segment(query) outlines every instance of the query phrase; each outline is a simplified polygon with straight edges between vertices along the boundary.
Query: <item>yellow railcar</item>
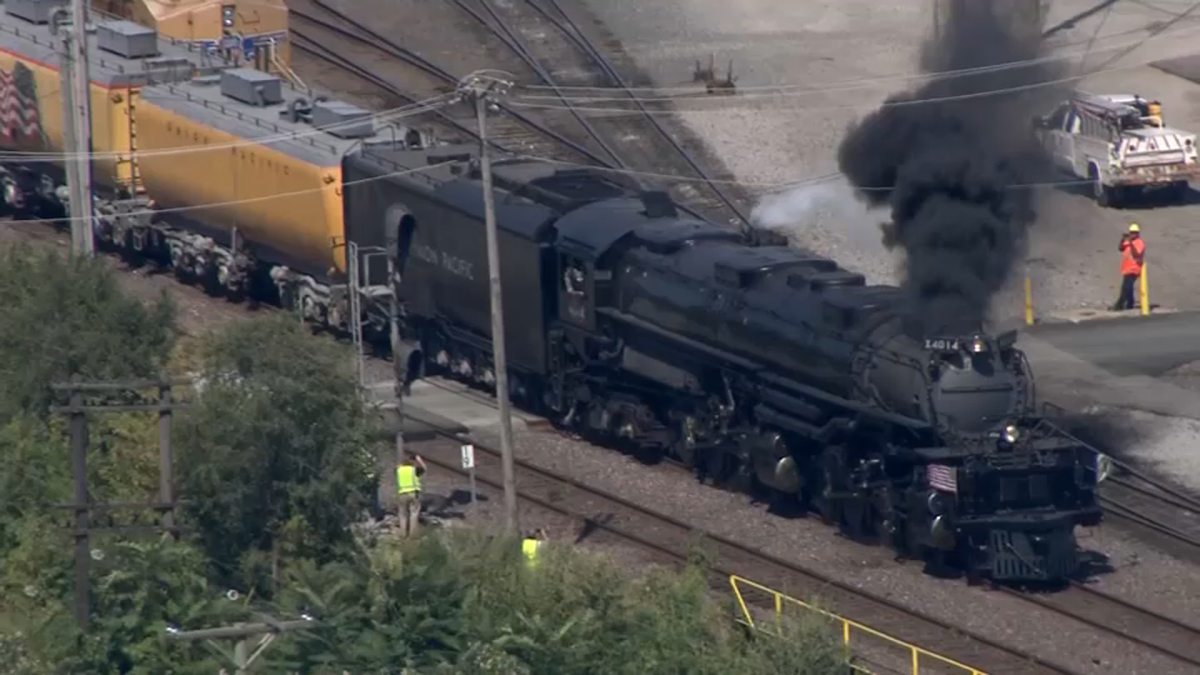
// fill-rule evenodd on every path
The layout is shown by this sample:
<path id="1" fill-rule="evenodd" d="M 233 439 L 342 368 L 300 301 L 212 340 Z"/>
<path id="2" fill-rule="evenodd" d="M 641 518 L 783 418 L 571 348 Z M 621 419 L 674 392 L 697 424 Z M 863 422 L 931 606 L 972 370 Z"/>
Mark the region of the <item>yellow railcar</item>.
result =
<path id="1" fill-rule="evenodd" d="M 58 51 L 48 26 L 29 23 L 5 11 L 0 17 L 0 151 L 28 153 L 28 161 L 15 166 L 6 179 L 10 194 L 15 188 L 32 196 L 50 189 L 42 206 L 50 206 L 54 203 L 53 187 L 61 182 L 61 157 L 56 156 L 64 151 L 63 122 L 64 114 Z M 97 53 L 92 62 L 91 111 L 92 145 L 96 157 L 93 163 L 93 181 L 100 194 L 136 191 L 136 174 L 132 160 L 133 148 L 131 112 L 137 96 L 138 79 L 123 71 L 122 64 Z M 42 181 L 43 174 L 52 182 Z"/>
<path id="2" fill-rule="evenodd" d="M 183 84 L 146 90 L 138 110 L 138 140 L 145 155 L 139 159 L 144 184 L 158 207 L 168 212 L 181 208 L 180 219 L 221 242 L 231 238 L 234 228 L 258 258 L 269 259 L 319 278 L 345 269 L 345 257 L 340 245 L 343 234 L 340 158 L 347 145 L 312 136 L 313 129 L 276 124 L 278 109 L 253 110 L 252 106 L 208 97 L 206 85 Z M 246 139 L 294 136 L 268 145 L 244 144 Z M 220 85 L 207 85 L 209 91 Z"/>
<path id="3" fill-rule="evenodd" d="M 295 86 L 288 75 L 270 71 L 252 50 L 230 50 L 203 40 L 169 38 L 131 20 L 99 17 L 89 47 L 92 83 L 93 181 L 97 189 L 95 236 L 100 244 L 156 259 L 173 267 L 181 277 L 199 280 L 211 289 L 236 295 L 265 290 L 319 322 L 341 328 L 351 327 L 340 161 L 349 148 L 364 141 L 392 139 L 394 144 L 424 143 L 424 137 L 405 127 L 389 128 L 366 111 Z M 11 15 L 6 5 L 0 25 L 0 148 L 25 155 L 5 157 L 5 192 L 10 209 L 45 218 L 48 206 L 65 210 L 61 163 L 63 114 L 58 71 L 58 45 L 49 24 Z M 181 33 L 164 1 L 142 0 L 126 14 Z M 176 8 L 196 18 L 220 4 L 180 0 Z"/>
<path id="4" fill-rule="evenodd" d="M 259 70 L 281 72 L 289 76 L 290 52 L 288 36 L 288 8 L 283 0 L 91 0 L 92 8 L 107 16 L 123 18 L 155 29 L 161 36 L 181 41 L 214 46 L 229 38 L 243 51 L 247 41 L 255 46 L 252 58 Z"/>

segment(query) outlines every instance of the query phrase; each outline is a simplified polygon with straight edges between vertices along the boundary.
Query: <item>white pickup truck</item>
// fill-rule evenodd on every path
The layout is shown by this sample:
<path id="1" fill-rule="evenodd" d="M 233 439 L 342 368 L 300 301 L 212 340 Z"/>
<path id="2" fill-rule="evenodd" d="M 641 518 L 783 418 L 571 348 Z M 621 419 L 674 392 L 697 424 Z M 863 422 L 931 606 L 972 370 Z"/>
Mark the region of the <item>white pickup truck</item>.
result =
<path id="1" fill-rule="evenodd" d="M 1091 182 L 1097 202 L 1103 206 L 1118 206 L 1148 189 L 1170 189 L 1176 201 L 1185 201 L 1189 190 L 1189 183 L 1200 178 L 1195 134 L 1165 126 L 1159 103 L 1149 102 L 1137 95 L 1096 95 L 1080 93 L 1058 106 L 1050 116 L 1035 119 L 1035 131 L 1042 146 L 1052 159 L 1056 167 L 1072 176 Z"/>

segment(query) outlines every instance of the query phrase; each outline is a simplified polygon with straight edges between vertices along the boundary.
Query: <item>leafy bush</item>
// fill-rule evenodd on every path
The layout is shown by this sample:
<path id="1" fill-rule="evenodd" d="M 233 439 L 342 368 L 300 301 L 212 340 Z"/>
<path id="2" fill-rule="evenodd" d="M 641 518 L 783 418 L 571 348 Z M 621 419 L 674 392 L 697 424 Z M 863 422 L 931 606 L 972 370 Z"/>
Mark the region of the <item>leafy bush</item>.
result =
<path id="1" fill-rule="evenodd" d="M 42 414 L 51 401 L 50 383 L 76 376 L 89 380 L 133 379 L 155 376 L 163 366 L 173 341 L 174 309 L 164 297 L 150 307 L 123 293 L 112 273 L 99 261 L 67 260 L 54 253 L 37 252 L 26 247 L 16 247 L 0 254 L 0 343 L 0 421 L 7 420 L 22 410 Z"/>
<path id="2" fill-rule="evenodd" d="M 282 317 L 233 325 L 212 340 L 201 355 L 203 387 L 179 425 L 178 475 L 181 497 L 191 501 L 186 512 L 204 550 L 228 583 L 270 592 L 266 579 L 273 577 L 282 558 L 309 557 L 326 562 L 349 542 L 349 528 L 375 500 L 376 483 L 371 425 L 343 348 L 313 338 L 293 319 Z"/>
<path id="3" fill-rule="evenodd" d="M 138 542 L 97 535 L 92 542 L 93 558 L 90 562 L 92 623 L 86 636 L 79 633 L 72 610 L 73 582 L 69 547 L 33 547 L 9 556 L 23 565 L 7 574 L 2 611 L 15 624 L 0 632 L 0 658 L 16 658 L 28 675 L 75 673 L 149 675 L 214 673 L 219 665 L 197 644 L 168 642 L 166 628 L 173 625 L 201 627 L 243 614 L 240 607 L 232 605 L 206 583 L 204 560 L 192 546 L 167 539 Z M 14 583 L 23 576 L 24 586 Z M 36 573 L 30 562 L 38 563 Z"/>
<path id="4" fill-rule="evenodd" d="M 279 600 L 281 613 L 309 612 L 322 618 L 323 626 L 285 643 L 272 657 L 280 669 L 308 672 L 399 672 L 401 668 L 432 675 L 500 673 L 562 675 L 602 673 L 618 675 L 764 673 L 834 673 L 845 667 L 840 651 L 818 627 L 791 627 L 785 640 L 747 637 L 711 597 L 703 572 L 694 568 L 683 572 L 653 571 L 637 581 L 629 578 L 612 561 L 565 547 L 549 547 L 537 569 L 527 569 L 515 542 L 459 532 L 425 536 L 415 541 L 383 545 L 366 555 L 362 564 L 303 565 L 293 568 Z"/>

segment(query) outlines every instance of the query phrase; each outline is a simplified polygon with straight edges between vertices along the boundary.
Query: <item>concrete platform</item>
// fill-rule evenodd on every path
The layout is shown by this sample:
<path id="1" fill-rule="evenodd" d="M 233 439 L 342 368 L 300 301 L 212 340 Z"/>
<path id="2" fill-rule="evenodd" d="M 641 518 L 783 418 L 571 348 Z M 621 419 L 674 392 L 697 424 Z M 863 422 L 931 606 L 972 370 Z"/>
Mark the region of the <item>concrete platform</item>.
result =
<path id="1" fill-rule="evenodd" d="M 410 395 L 405 397 L 404 410 L 406 418 L 412 418 L 413 423 L 445 429 L 452 427 L 461 428 L 463 433 L 480 428 L 498 425 L 500 421 L 495 399 L 485 393 L 474 390 L 462 384 L 438 378 L 430 378 L 413 383 Z M 370 385 L 369 389 L 381 408 L 395 411 L 394 381 L 385 381 Z M 514 408 L 512 412 L 512 423 L 514 430 L 547 423 L 544 419 Z"/>
<path id="2" fill-rule="evenodd" d="M 1200 360 L 1200 316 L 1200 312 L 1165 312 L 1145 317 L 1128 312 L 1115 317 L 1097 313 L 1098 319 L 1044 324 L 1023 331 L 1023 336 L 1033 337 L 1113 375 L 1122 376 L 1140 375 L 1154 377 L 1183 364 Z"/>
<path id="3" fill-rule="evenodd" d="M 1200 53 L 1186 56 L 1158 61 L 1150 64 L 1153 67 L 1180 78 L 1185 79 L 1200 85 Z"/>
<path id="4" fill-rule="evenodd" d="M 420 441 L 431 440 L 445 433 L 455 434 L 459 435 L 469 433 L 468 427 L 459 423 L 415 406 L 406 405 L 403 423 L 403 431 L 406 441 Z M 383 418 L 389 437 L 402 427 L 395 403 L 384 403 L 377 406 Z"/>
<path id="5" fill-rule="evenodd" d="M 1070 324 L 1078 324 L 1083 322 L 1128 319 L 1132 317 L 1142 318 L 1138 309 L 1126 311 L 1118 311 L 1107 309 L 1081 308 L 1067 311 L 1049 313 L 1035 318 L 1035 324 L 1039 325 Z M 1157 316 L 1178 313 L 1180 310 L 1152 306 L 1150 310 L 1150 316 Z"/>

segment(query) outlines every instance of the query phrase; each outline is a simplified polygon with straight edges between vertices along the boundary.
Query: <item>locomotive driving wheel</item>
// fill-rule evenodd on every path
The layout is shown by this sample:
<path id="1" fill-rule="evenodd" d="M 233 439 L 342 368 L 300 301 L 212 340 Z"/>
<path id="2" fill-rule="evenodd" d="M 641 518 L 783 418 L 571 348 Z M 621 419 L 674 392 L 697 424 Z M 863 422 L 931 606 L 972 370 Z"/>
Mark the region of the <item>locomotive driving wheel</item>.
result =
<path id="1" fill-rule="evenodd" d="M 842 526 L 842 509 L 837 494 L 844 490 L 844 450 L 839 446 L 831 446 L 822 452 L 818 470 L 819 480 L 816 492 L 813 497 L 814 506 L 826 522 L 832 525 Z"/>
<path id="2" fill-rule="evenodd" d="M 904 516 L 898 512 L 896 505 L 899 500 L 892 487 L 889 486 L 876 490 L 872 504 L 873 517 L 880 544 L 895 551 L 898 557 L 909 557 L 909 552 L 906 542 Z"/>

